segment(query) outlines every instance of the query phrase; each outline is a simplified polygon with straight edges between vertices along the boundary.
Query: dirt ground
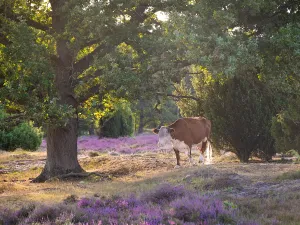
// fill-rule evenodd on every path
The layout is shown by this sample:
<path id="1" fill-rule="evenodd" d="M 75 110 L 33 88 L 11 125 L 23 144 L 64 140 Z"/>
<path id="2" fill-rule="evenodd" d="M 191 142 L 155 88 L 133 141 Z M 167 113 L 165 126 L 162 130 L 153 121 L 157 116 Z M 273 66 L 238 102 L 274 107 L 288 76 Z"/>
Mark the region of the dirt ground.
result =
<path id="1" fill-rule="evenodd" d="M 176 184 L 183 184 L 190 188 L 238 203 L 247 212 L 254 213 L 269 207 L 275 210 L 282 218 L 289 217 L 290 224 L 300 224 L 300 215 L 297 216 L 300 203 L 300 164 L 289 163 L 264 163 L 260 162 L 244 164 L 239 163 L 233 158 L 224 159 L 214 158 L 214 164 L 190 166 L 186 156 L 182 155 L 182 167 L 174 170 L 175 158 L 174 153 L 152 153 L 125 155 L 115 155 L 86 152 L 79 153 L 79 162 L 87 172 L 97 172 L 98 175 L 93 175 L 87 178 L 64 181 L 54 179 L 48 182 L 39 184 L 31 183 L 31 179 L 37 176 L 41 171 L 45 162 L 46 152 L 31 152 L 17 151 L 12 153 L 0 152 L 0 207 L 13 208 L 18 208 L 30 202 L 43 203 L 57 203 L 71 195 L 79 197 L 122 195 L 144 191 L 164 182 Z M 288 205 L 289 213 L 282 209 L 280 205 L 276 205 L 278 201 L 283 205 Z M 261 221 L 268 220 L 262 217 Z M 295 210 L 296 215 L 292 216 Z"/>

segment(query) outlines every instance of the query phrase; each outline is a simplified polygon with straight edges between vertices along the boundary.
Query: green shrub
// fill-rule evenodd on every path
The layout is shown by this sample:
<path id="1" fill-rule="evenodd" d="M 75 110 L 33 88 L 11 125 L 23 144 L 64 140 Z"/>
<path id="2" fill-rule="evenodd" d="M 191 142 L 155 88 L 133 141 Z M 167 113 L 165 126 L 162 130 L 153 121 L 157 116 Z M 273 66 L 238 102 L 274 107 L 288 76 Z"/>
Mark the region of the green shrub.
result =
<path id="1" fill-rule="evenodd" d="M 42 133 L 39 128 L 35 128 L 31 123 L 27 123 L 25 122 L 9 130 L 0 130 L 0 149 L 7 150 L 13 150 L 17 148 L 21 148 L 27 150 L 33 151 L 38 149 L 37 148 L 41 145 L 42 137 Z"/>
<path id="2" fill-rule="evenodd" d="M 274 141 L 270 131 L 272 118 L 276 112 L 276 102 L 271 93 L 264 84 L 263 82 L 259 81 L 257 77 L 254 76 L 250 77 L 236 77 L 229 79 L 223 83 L 219 82 L 214 83 L 208 96 L 205 109 L 208 113 L 213 125 L 213 131 L 216 141 L 220 144 L 226 144 L 232 147 L 232 151 L 236 153 L 241 162 L 247 162 L 251 154 L 255 154 L 261 158 L 268 160 L 275 154 Z"/>
<path id="3" fill-rule="evenodd" d="M 131 110 L 128 104 L 124 103 L 120 103 L 122 104 L 117 105 L 114 112 L 108 116 L 101 119 L 100 122 L 100 136 L 105 137 L 109 137 L 116 138 L 122 136 L 130 136 L 133 134 L 134 130 L 134 126 L 133 115 Z"/>
<path id="4" fill-rule="evenodd" d="M 300 107 L 300 99 L 299 97 L 293 100 L 290 100 L 289 104 L 285 111 L 283 111 L 275 117 L 273 118 L 272 122 L 271 133 L 275 140 L 275 146 L 277 152 L 284 153 L 292 149 L 296 150 L 300 155 L 300 117 L 299 113 Z"/>

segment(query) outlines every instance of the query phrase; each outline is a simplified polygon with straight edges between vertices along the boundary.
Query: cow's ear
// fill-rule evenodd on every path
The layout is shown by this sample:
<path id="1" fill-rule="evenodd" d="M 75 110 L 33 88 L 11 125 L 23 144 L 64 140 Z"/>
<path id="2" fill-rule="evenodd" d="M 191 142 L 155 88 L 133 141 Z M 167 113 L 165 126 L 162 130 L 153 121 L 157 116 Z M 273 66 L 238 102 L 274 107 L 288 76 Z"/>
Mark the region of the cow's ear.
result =
<path id="1" fill-rule="evenodd" d="M 158 134 L 159 130 L 159 129 L 156 128 L 152 130 L 154 132 L 152 133 Z"/>
<path id="2" fill-rule="evenodd" d="M 173 128 L 169 128 L 168 131 L 169 129 L 169 133 L 172 133 L 176 130 Z"/>

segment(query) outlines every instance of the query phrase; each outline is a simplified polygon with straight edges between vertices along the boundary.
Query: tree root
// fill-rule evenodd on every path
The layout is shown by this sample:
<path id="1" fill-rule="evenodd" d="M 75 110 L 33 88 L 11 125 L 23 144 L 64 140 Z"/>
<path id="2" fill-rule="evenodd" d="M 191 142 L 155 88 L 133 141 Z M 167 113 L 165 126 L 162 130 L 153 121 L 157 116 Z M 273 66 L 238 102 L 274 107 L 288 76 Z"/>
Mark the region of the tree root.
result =
<path id="1" fill-rule="evenodd" d="M 108 178 L 108 175 L 96 172 L 83 172 L 81 173 L 73 173 L 65 174 L 57 176 L 54 177 L 49 180 L 55 179 L 62 180 L 73 178 L 85 178 L 91 176 L 97 176 L 101 177 Z"/>
<path id="2" fill-rule="evenodd" d="M 108 180 L 109 176 L 106 174 L 105 174 L 97 172 L 87 172 L 75 173 L 71 172 L 71 173 L 55 176 L 48 178 L 45 177 L 47 176 L 39 176 L 31 181 L 33 183 L 40 183 L 49 181 L 60 180 L 78 179 L 82 178 L 86 178 L 90 176 L 98 176 L 103 178 L 107 178 Z"/>

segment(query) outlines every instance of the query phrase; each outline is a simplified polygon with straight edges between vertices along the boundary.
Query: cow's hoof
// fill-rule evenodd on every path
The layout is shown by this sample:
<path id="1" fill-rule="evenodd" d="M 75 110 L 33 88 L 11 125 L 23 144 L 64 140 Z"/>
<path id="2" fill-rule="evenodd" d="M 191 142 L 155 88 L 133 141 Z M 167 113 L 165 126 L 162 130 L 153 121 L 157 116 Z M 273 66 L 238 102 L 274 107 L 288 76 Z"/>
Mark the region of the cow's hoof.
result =
<path id="1" fill-rule="evenodd" d="M 173 168 L 176 169 L 178 169 L 182 166 L 178 165 L 177 165 Z"/>

